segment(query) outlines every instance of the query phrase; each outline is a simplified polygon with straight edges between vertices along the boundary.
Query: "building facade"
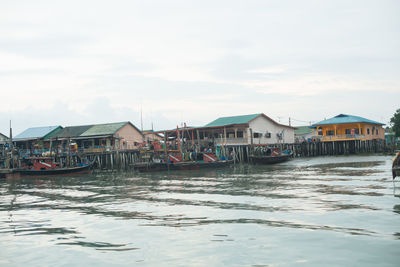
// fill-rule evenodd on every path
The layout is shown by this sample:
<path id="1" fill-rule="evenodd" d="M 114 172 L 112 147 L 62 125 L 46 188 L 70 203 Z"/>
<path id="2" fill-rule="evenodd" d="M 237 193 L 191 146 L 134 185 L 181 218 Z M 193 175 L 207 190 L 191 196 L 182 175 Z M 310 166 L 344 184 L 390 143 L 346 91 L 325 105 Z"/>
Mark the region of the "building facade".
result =
<path id="1" fill-rule="evenodd" d="M 50 139 L 52 135 L 56 134 L 63 129 L 61 126 L 45 126 L 43 127 L 35 127 L 29 128 L 12 138 L 12 140 L 16 147 L 22 150 L 25 150 L 30 153 L 41 153 L 41 152 L 49 149 L 49 144 L 48 140 Z"/>
<path id="2" fill-rule="evenodd" d="M 193 146 L 195 144 L 201 147 L 208 147 L 217 145 L 230 146 L 264 145 L 289 144 L 294 144 L 294 127 L 280 124 L 270 118 L 262 113 L 257 114 L 243 115 L 238 116 L 222 117 L 215 120 L 201 127 L 187 127 L 164 131 L 158 131 L 166 135 L 167 141 L 170 137 L 175 138 L 182 139 Z"/>
<path id="3" fill-rule="evenodd" d="M 270 118 L 261 112 L 260 114 L 240 115 L 241 116 L 222 117 L 217 119 L 198 129 L 200 134 L 200 139 L 204 138 L 206 140 L 213 140 L 216 144 L 229 145 L 248 145 L 289 144 L 294 143 L 294 127 L 280 124 Z"/>
<path id="4" fill-rule="evenodd" d="M 52 136 L 51 140 L 57 144 L 58 148 L 62 151 L 70 150 L 84 152 L 88 153 L 93 152 L 99 152 L 119 150 L 137 149 L 144 139 L 141 131 L 130 122 L 119 122 L 117 123 L 112 123 L 91 125 L 73 126 L 66 127 L 58 133 Z"/>
<path id="5" fill-rule="evenodd" d="M 335 141 L 342 141 L 359 140 L 363 141 L 372 140 L 385 140 L 385 133 L 383 127 L 381 127 L 385 124 L 379 122 L 373 121 L 362 117 L 351 115 L 341 114 L 332 118 L 313 124 L 313 135 L 319 139 L 324 142 Z"/>

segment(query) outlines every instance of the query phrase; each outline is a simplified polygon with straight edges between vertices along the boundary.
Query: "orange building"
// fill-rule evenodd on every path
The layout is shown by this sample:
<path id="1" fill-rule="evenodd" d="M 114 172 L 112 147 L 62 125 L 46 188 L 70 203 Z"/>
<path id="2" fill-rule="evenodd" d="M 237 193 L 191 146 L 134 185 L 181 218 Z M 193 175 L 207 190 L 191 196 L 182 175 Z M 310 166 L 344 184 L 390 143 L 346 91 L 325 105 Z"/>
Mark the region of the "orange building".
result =
<path id="1" fill-rule="evenodd" d="M 375 140 L 379 139 L 384 140 L 385 138 L 383 126 L 384 124 L 357 116 L 341 114 L 332 118 L 313 124 L 313 135 L 318 136 L 321 141 L 339 141 L 360 140 L 364 141 L 369 140 Z"/>

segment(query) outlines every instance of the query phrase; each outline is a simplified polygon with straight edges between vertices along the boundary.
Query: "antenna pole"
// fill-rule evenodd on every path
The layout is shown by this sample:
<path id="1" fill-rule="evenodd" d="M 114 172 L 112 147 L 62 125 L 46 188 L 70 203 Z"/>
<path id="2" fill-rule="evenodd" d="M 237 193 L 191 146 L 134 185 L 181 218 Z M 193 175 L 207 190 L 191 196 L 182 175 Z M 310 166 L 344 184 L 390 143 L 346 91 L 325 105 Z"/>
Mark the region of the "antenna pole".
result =
<path id="1" fill-rule="evenodd" d="M 9 147 L 11 150 L 12 146 L 12 130 L 11 119 L 10 121 L 10 128 L 9 143 Z"/>
<path id="2" fill-rule="evenodd" d="M 143 117 L 142 114 L 143 116 L 142 111 L 142 106 L 141 108 L 141 130 L 143 133 Z"/>

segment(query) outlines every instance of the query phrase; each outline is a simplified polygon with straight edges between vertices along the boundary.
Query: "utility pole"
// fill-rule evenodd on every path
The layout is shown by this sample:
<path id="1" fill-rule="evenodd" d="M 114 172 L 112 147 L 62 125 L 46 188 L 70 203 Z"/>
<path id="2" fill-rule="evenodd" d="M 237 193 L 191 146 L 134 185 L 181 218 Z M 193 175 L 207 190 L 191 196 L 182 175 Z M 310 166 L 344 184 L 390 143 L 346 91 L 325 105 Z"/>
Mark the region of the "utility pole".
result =
<path id="1" fill-rule="evenodd" d="M 291 126 L 291 118 L 289 116 L 289 126 Z"/>
<path id="2" fill-rule="evenodd" d="M 9 149 L 12 149 L 12 130 L 11 119 L 10 122 L 10 128 L 9 143 Z"/>
<path id="3" fill-rule="evenodd" d="M 142 114 L 143 116 L 142 111 L 142 106 L 141 108 L 141 130 L 143 133 L 143 117 Z"/>

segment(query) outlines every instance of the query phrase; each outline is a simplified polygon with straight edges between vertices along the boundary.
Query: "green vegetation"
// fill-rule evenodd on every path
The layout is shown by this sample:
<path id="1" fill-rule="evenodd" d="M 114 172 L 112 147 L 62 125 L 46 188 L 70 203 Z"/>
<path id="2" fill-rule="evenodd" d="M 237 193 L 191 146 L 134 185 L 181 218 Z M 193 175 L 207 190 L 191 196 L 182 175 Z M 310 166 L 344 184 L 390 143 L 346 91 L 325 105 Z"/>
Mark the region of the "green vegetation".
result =
<path id="1" fill-rule="evenodd" d="M 390 121 L 390 122 L 392 125 L 392 129 L 395 134 L 396 137 L 400 137 L 400 109 L 397 109 L 396 113 L 393 116 Z"/>

